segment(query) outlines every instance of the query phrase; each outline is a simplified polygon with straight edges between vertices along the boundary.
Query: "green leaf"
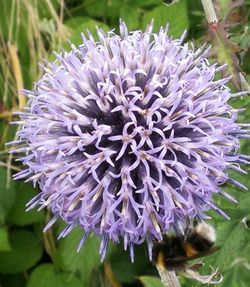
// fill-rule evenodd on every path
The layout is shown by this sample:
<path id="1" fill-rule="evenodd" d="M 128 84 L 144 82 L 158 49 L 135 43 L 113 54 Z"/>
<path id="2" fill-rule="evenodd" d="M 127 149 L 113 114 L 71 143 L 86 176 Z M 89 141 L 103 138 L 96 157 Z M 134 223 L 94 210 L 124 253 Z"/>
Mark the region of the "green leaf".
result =
<path id="1" fill-rule="evenodd" d="M 136 7 L 145 7 L 149 6 L 151 7 L 157 5 L 162 5 L 163 3 L 163 1 L 161 0 L 127 0 L 126 3 L 131 6 Z"/>
<path id="2" fill-rule="evenodd" d="M 56 272 L 55 267 L 51 264 L 41 264 L 43 265 L 39 265 L 36 269 L 34 269 L 27 283 L 26 287 L 82 287 L 82 282 L 77 278 L 73 275 L 69 273 L 62 273 Z"/>
<path id="3" fill-rule="evenodd" d="M 243 193 L 242 195 L 241 193 L 239 204 L 240 210 L 245 211 L 246 215 L 249 214 L 250 198 L 250 197 L 249 193 Z"/>
<path id="4" fill-rule="evenodd" d="M 187 9 L 186 1 L 182 0 L 170 6 L 167 6 L 162 4 L 155 8 L 151 11 L 145 14 L 142 27 L 143 29 L 149 24 L 152 19 L 154 19 L 154 31 L 158 31 L 161 26 L 166 26 L 167 23 L 169 23 L 169 35 L 173 35 L 175 37 L 179 37 L 184 31 L 184 30 L 189 28 L 189 23 Z"/>
<path id="5" fill-rule="evenodd" d="M 100 264 L 99 248 L 100 240 L 95 236 L 87 238 L 82 248 L 78 254 L 77 252 L 77 248 L 81 239 L 83 235 L 83 231 L 79 229 L 75 229 L 64 239 L 60 240 L 58 249 L 56 255 L 55 254 L 57 264 L 61 269 L 66 271 L 70 271 L 74 273 L 78 272 L 81 274 L 82 282 L 84 286 L 88 286 L 93 270 L 97 268 Z"/>
<path id="6" fill-rule="evenodd" d="M 8 215 L 7 221 L 10 223 L 18 225 L 26 225 L 38 222 L 44 219 L 44 212 L 42 211 L 38 212 L 37 210 L 32 210 L 28 212 L 26 212 L 26 205 L 37 193 L 35 189 L 33 188 L 31 184 L 27 184 L 22 182 L 19 182 L 16 189 L 17 194 L 16 195 L 16 199 L 14 204 L 11 210 Z"/>
<path id="7" fill-rule="evenodd" d="M 7 172 L 5 168 L 0 167 L 0 184 L 1 182 L 0 189 L 0 224 L 3 224 L 5 221 L 7 214 L 13 205 L 15 198 L 16 193 L 14 187 L 14 185 L 12 181 L 11 180 L 8 188 L 7 185 Z"/>
<path id="8" fill-rule="evenodd" d="M 93 36 L 93 37 L 97 38 L 96 26 L 97 27 L 101 28 L 105 31 L 109 31 L 110 29 L 109 27 L 101 22 L 99 22 L 88 17 L 75 17 L 69 19 L 65 21 L 65 25 L 66 25 L 71 28 L 72 28 L 71 35 L 69 39 L 75 46 L 82 44 L 81 32 L 82 33 L 86 35 L 87 33 L 87 29 Z M 67 49 L 70 46 L 67 44 L 63 47 Z"/>
<path id="9" fill-rule="evenodd" d="M 231 267 L 225 275 L 224 278 L 222 287 L 229 287 L 227 286 L 234 287 L 249 287 L 249 282 L 250 278 L 249 271 L 250 262 L 243 258 L 234 258 Z"/>
<path id="10" fill-rule="evenodd" d="M 123 283 L 132 283 L 135 279 L 137 277 L 141 275 L 147 267 L 149 264 L 149 260 L 146 253 L 146 249 L 145 246 L 135 246 L 135 259 L 134 263 L 131 263 L 131 261 L 130 256 L 128 251 L 124 251 L 123 247 L 121 244 L 115 248 L 109 260 L 112 270 L 118 280 L 119 281 Z"/>
<path id="11" fill-rule="evenodd" d="M 221 272 L 231 267 L 232 261 L 238 257 L 244 258 L 247 254 L 247 248 L 250 242 L 249 231 L 250 230 L 246 229 L 242 221 L 244 214 L 241 210 L 235 210 L 235 212 L 230 212 L 229 214 L 233 219 L 224 222 L 218 225 L 216 229 L 218 239 L 216 245 L 220 246 L 219 250 L 211 256 L 206 259 L 206 262 L 213 266 L 215 268 L 219 268 Z"/>
<path id="12" fill-rule="evenodd" d="M 21 273 L 17 273 L 19 274 L 4 274 L 6 275 L 1 274 L 0 279 L 0 286 L 3 287 L 23 287 L 27 284 L 26 283 L 25 275 Z"/>
<path id="13" fill-rule="evenodd" d="M 134 30 L 139 28 L 140 13 L 140 9 L 139 8 L 129 4 L 130 3 L 125 3 L 122 7 L 120 11 L 120 17 L 126 24 L 129 30 Z"/>
<path id="14" fill-rule="evenodd" d="M 139 277 L 140 278 L 138 279 L 142 282 L 143 286 L 148 287 L 164 287 L 164 286 L 160 279 L 155 277 L 149 276 L 143 276 Z"/>
<path id="15" fill-rule="evenodd" d="M 250 251 L 250 231 L 243 221 L 243 219 L 247 219 L 249 215 L 250 198 L 248 193 L 233 191 L 230 187 L 231 194 L 240 202 L 234 208 L 231 203 L 223 204 L 223 209 L 231 218 L 228 222 L 219 216 L 216 221 L 217 240 L 216 245 L 220 247 L 219 251 L 208 257 L 204 258 L 206 265 L 206 270 L 203 274 L 211 272 L 211 268 L 209 271 L 209 265 L 213 266 L 213 268 L 219 268 L 219 270 L 225 278 L 220 286 L 231 287 L 246 287 L 245 283 L 249 281 Z M 247 275 L 248 274 L 249 279 L 246 281 Z"/>
<path id="16" fill-rule="evenodd" d="M 36 264 L 41 258 L 43 249 L 40 241 L 34 236 L 32 232 L 23 230 L 21 231 L 12 231 L 9 235 L 9 240 L 11 248 L 11 251 L 0 252 L 0 273 L 8 274 L 12 274 L 20 272 L 24 272 Z"/>
<path id="17" fill-rule="evenodd" d="M 96 1 L 89 1 L 89 4 L 86 6 L 86 10 L 88 14 L 92 17 L 108 17 L 112 18 L 115 17 L 119 17 L 121 2 L 120 0 L 114 0 L 110 1 L 104 0 L 100 0 Z"/>
<path id="18" fill-rule="evenodd" d="M 8 233 L 6 229 L 1 227 L 0 228 L 0 251 L 10 251 L 11 249 L 8 238 Z"/>

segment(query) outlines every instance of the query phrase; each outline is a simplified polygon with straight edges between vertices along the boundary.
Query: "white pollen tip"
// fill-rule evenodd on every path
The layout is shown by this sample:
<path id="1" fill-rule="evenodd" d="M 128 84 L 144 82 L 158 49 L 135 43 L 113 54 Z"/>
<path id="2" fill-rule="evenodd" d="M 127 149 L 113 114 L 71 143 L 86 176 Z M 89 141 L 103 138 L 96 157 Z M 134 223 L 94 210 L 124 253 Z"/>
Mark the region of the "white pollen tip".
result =
<path id="1" fill-rule="evenodd" d="M 214 228 L 210 225 L 204 222 L 201 222 L 203 223 L 199 223 L 195 228 L 195 231 L 202 237 L 208 240 L 209 242 L 214 243 L 216 239 L 216 233 Z"/>

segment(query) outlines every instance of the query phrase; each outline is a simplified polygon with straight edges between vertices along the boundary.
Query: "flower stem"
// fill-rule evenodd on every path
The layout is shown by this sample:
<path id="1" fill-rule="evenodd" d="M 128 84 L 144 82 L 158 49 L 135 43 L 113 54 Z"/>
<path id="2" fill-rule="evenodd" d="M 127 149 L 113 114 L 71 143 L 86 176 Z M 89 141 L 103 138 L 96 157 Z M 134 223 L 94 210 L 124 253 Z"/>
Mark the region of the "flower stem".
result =
<path id="1" fill-rule="evenodd" d="M 112 287 L 122 287 L 122 286 L 118 280 L 117 279 L 111 268 L 110 264 L 107 262 L 105 262 L 104 265 L 104 271 L 107 278 L 109 282 Z"/>
<path id="2" fill-rule="evenodd" d="M 158 265 L 156 265 L 156 267 L 160 276 L 161 280 L 165 287 L 181 287 L 180 283 L 179 282 L 178 278 L 174 270 L 168 270 Z"/>
<path id="3" fill-rule="evenodd" d="M 212 0 L 201 0 L 203 7 L 205 12 L 206 18 L 209 24 L 216 23 L 218 23 L 218 19 L 216 15 Z"/>

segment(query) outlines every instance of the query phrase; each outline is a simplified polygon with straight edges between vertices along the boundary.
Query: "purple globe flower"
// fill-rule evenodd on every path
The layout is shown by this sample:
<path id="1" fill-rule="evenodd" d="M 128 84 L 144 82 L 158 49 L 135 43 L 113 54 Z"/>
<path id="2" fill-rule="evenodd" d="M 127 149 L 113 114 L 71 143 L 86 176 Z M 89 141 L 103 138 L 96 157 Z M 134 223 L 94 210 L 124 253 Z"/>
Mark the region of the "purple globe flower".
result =
<path id="1" fill-rule="evenodd" d="M 230 89 L 225 85 L 230 78 L 216 80 L 216 75 L 223 67 L 210 64 L 206 57 L 208 51 L 203 47 L 197 50 L 187 44 L 183 44 L 183 39 L 172 40 L 167 34 L 167 29 L 160 29 L 158 34 L 152 33 L 152 24 L 144 32 L 136 31 L 129 33 L 125 24 L 120 22 L 120 36 L 113 32 L 105 33 L 98 28 L 98 39 L 97 43 L 90 33 L 88 38 L 83 37 L 83 44 L 77 48 L 72 45 L 72 51 L 59 54 L 56 62 L 47 64 L 43 77 L 37 82 L 33 91 L 25 91 L 25 95 L 29 98 L 28 105 L 23 112 L 18 113 L 21 118 L 21 128 L 18 133 L 20 147 L 13 152 L 26 153 L 20 159 L 28 168 L 15 175 L 15 179 L 25 178 L 40 186 L 41 192 L 27 205 L 31 208 L 38 206 L 50 209 L 54 216 L 45 229 L 61 218 L 67 223 L 67 227 L 59 237 L 65 237 L 75 226 L 79 226 L 85 231 L 80 246 L 89 232 L 102 237 L 100 253 L 103 260 L 109 239 L 118 243 L 123 238 L 125 250 L 128 246 L 133 260 L 133 245 L 147 242 L 150 258 L 153 240 L 162 240 L 162 234 L 172 229 L 179 231 L 187 219 L 204 218 L 206 210 L 213 209 L 226 217 L 213 201 L 213 194 L 221 194 L 231 200 L 235 201 L 219 187 L 226 182 L 243 188 L 245 187 L 228 176 L 229 168 L 243 173 L 240 163 L 248 163 L 248 156 L 237 153 L 240 145 L 239 138 L 247 136 L 245 126 L 235 123 L 239 111 L 233 108 L 227 103 L 231 96 Z"/>

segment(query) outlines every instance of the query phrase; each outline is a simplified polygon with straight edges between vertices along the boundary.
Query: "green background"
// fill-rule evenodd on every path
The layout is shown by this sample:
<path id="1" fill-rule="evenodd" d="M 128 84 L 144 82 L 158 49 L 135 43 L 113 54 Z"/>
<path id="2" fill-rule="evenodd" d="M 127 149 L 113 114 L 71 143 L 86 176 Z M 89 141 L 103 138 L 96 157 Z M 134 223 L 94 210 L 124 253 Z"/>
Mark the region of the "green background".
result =
<path id="1" fill-rule="evenodd" d="M 200 1 L 181 0 L 168 6 L 159 0 L 36 0 L 0 0 L 0 172 L 0 287 L 51 287 L 110 286 L 114 287 L 127 286 L 141 286 L 152 287 L 161 286 L 155 269 L 148 260 L 145 245 L 137 246 L 135 252 L 135 263 L 131 263 L 128 253 L 120 246 L 110 244 L 106 260 L 101 265 L 99 255 L 99 239 L 94 237 L 88 238 L 80 253 L 75 253 L 83 231 L 76 229 L 64 239 L 56 240 L 65 223 L 61 222 L 44 234 L 42 229 L 52 215 L 47 211 L 35 211 L 25 212 L 25 204 L 39 191 L 22 181 L 12 182 L 11 175 L 22 168 L 9 153 L 9 147 L 4 144 L 15 138 L 16 127 L 10 126 L 9 122 L 16 118 L 11 114 L 23 107 L 23 98 L 17 91 L 24 87 L 31 89 L 34 83 L 41 75 L 38 64 L 44 59 L 54 59 L 52 51 L 70 50 L 69 40 L 76 45 L 81 43 L 80 33 L 89 30 L 95 35 L 96 25 L 106 30 L 117 29 L 120 17 L 126 22 L 130 30 L 145 29 L 146 25 L 154 18 L 154 30 L 157 31 L 161 25 L 170 24 L 170 34 L 177 38 L 187 29 L 187 41 L 193 41 L 196 46 L 208 41 L 213 47 L 212 60 L 228 64 L 227 72 L 233 75 L 231 89 L 236 91 L 240 84 L 246 89 L 250 89 L 246 81 L 250 79 L 250 53 L 249 49 L 250 37 L 249 21 L 250 1 L 240 1 L 220 0 L 214 1 L 223 32 L 215 39 L 206 24 L 205 16 Z M 239 203 L 232 204 L 218 197 L 217 202 L 230 217 L 228 221 L 211 212 L 211 222 L 216 228 L 220 250 L 204 260 L 206 264 L 202 272 L 207 273 L 211 271 L 209 265 L 219 269 L 225 279 L 219 286 L 232 287 L 250 287 L 250 197 L 248 192 L 225 186 L 224 190 L 235 196 Z M 233 106 L 247 108 L 240 116 L 240 121 L 250 122 L 250 99 L 247 97 L 230 100 Z M 235 178 L 250 187 L 249 175 L 234 175 Z M 181 278 L 182 286 L 200 286 L 197 282 Z M 250 154 L 248 141 L 242 141 L 242 152 Z M 244 2 L 241 7 L 236 7 L 238 2 Z"/>

